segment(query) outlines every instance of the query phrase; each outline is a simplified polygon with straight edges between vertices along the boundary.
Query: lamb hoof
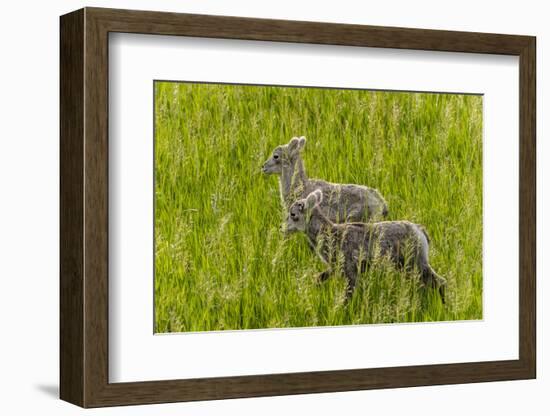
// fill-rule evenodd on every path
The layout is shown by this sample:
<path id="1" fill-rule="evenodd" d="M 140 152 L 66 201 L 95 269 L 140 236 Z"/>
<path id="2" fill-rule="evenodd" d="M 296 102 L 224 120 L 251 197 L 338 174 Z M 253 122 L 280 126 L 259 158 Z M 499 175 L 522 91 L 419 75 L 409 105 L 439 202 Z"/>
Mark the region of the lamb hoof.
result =
<path id="1" fill-rule="evenodd" d="M 315 282 L 317 283 L 315 284 L 320 284 L 327 280 L 330 276 L 330 273 L 327 271 L 325 271 L 318 274 L 317 274 Z"/>
<path id="2" fill-rule="evenodd" d="M 352 298 L 353 292 L 354 291 L 349 289 L 347 290 L 346 291 L 345 296 L 343 304 L 345 306 L 349 304 Z"/>

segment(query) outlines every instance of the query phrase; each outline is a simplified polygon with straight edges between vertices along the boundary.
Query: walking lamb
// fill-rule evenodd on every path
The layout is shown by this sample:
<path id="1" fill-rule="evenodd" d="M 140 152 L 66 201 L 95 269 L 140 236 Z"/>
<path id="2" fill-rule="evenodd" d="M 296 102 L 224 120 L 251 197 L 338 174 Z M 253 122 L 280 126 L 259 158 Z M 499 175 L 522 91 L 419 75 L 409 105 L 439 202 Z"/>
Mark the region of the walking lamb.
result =
<path id="1" fill-rule="evenodd" d="M 347 280 L 346 299 L 350 298 L 356 286 L 359 270 L 364 271 L 375 255 L 386 256 L 396 265 L 403 267 L 415 266 L 420 273 L 424 285 L 439 289 L 439 293 L 444 304 L 446 280 L 435 272 L 428 262 L 429 241 L 426 232 L 422 226 L 406 221 L 388 221 L 369 223 L 355 223 L 335 224 L 325 215 L 321 209 L 323 194 L 319 189 L 308 195 L 305 199 L 299 199 L 290 206 L 286 227 L 287 233 L 298 232 L 305 232 L 311 245 L 325 263 L 329 264 L 329 269 L 319 275 L 319 280 L 323 281 L 330 277 L 331 271 L 330 267 L 337 262 L 338 252 L 343 256 L 343 271 Z"/>
<path id="2" fill-rule="evenodd" d="M 377 190 L 366 186 L 351 184 L 336 184 L 317 179 L 309 179 L 306 174 L 301 156 L 301 152 L 306 142 L 306 137 L 293 137 L 288 144 L 277 146 L 274 150 L 272 155 L 264 164 L 262 169 L 265 174 L 275 174 L 280 175 L 279 182 L 283 208 L 286 212 L 292 203 L 298 199 L 304 198 L 314 190 L 320 189 L 323 195 L 323 202 L 321 206 L 323 211 L 331 221 L 338 223 L 353 221 L 363 221 L 377 219 L 387 216 L 388 210 L 386 202 Z"/>

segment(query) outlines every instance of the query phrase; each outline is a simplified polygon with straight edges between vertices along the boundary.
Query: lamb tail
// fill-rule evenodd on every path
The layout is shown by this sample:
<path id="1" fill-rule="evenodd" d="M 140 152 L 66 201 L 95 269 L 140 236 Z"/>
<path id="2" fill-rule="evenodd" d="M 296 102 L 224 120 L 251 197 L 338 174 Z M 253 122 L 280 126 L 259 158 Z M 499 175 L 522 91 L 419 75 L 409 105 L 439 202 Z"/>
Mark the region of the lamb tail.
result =
<path id="1" fill-rule="evenodd" d="M 388 212 L 388 207 L 386 203 L 384 203 L 382 213 L 382 215 L 385 219 L 388 215 L 389 211 Z"/>
<path id="2" fill-rule="evenodd" d="M 431 241 L 428 233 L 424 226 L 420 225 L 418 225 L 418 226 L 420 230 L 426 238 L 428 245 Z"/>
<path id="3" fill-rule="evenodd" d="M 434 286 L 438 289 L 441 300 L 444 305 L 446 303 L 446 299 L 445 294 L 447 284 L 447 280 L 436 273 L 430 265 L 430 271 L 432 275 L 432 281 Z"/>

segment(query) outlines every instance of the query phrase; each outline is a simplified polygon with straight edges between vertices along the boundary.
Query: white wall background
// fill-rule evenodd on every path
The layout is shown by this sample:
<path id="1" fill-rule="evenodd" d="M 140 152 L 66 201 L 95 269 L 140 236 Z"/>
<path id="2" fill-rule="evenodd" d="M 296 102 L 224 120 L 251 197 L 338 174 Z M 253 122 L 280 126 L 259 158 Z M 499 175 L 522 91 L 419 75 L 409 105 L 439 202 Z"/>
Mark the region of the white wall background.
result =
<path id="1" fill-rule="evenodd" d="M 538 44 L 538 130 L 538 352 L 538 380 L 297 396 L 117 408 L 87 411 L 88 414 L 194 414 L 317 414 L 353 413 L 425 415 L 516 414 L 543 415 L 549 412 L 550 361 L 546 359 L 544 350 L 549 332 L 542 329 L 549 312 L 542 303 L 550 299 L 549 287 L 544 280 L 549 264 L 543 249 L 550 235 L 550 228 L 542 214 L 548 207 L 548 190 L 542 190 L 550 171 L 542 165 L 550 163 L 550 150 L 543 126 L 545 103 L 550 102 L 550 91 L 545 62 L 550 53 L 550 29 L 545 2 L 532 0 L 515 1 L 386 1 L 382 2 L 283 0 L 264 2 L 237 0 L 223 2 L 212 0 L 162 0 L 88 1 L 53 0 L 48 2 L 6 2 L 0 15 L 1 44 L 0 81 L 1 146 L 0 151 L 0 186 L 2 197 L 0 208 L 0 321 L 2 329 L 0 348 L 0 409 L 2 414 L 79 414 L 81 409 L 58 400 L 58 199 L 59 149 L 58 145 L 59 35 L 58 16 L 83 6 L 96 6 L 287 19 L 536 35 Z"/>

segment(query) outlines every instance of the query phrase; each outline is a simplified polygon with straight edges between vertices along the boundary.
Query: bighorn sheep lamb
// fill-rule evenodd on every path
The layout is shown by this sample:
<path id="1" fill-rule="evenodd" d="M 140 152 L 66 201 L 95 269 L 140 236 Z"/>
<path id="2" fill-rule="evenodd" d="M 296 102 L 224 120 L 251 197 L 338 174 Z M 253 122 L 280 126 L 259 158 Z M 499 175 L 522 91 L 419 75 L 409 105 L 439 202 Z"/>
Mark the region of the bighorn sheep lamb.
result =
<path id="1" fill-rule="evenodd" d="M 262 169 L 265 174 L 277 174 L 281 176 L 279 180 L 281 197 L 285 213 L 295 200 L 303 198 L 318 188 L 323 194 L 323 201 L 321 208 L 327 217 L 333 222 L 339 223 L 353 221 L 363 221 L 386 217 L 388 212 L 386 201 L 376 189 L 354 184 L 336 184 L 317 179 L 308 179 L 300 153 L 307 140 L 303 137 L 293 137 L 288 144 L 277 146 L 270 157 L 264 164 Z"/>
<path id="2" fill-rule="evenodd" d="M 368 223 L 353 223 L 335 224 L 324 214 L 321 208 L 323 197 L 321 190 L 316 190 L 303 199 L 299 199 L 291 205 L 286 225 L 286 233 L 299 232 L 305 232 L 311 245 L 325 263 L 329 263 L 329 269 L 319 276 L 320 281 L 326 280 L 331 274 L 330 266 L 336 262 L 339 252 L 343 257 L 343 271 L 347 281 L 346 300 L 350 298 L 356 286 L 359 270 L 363 271 L 375 255 L 387 256 L 396 265 L 403 267 L 415 266 L 420 273 L 424 284 L 438 289 L 443 303 L 445 302 L 445 290 L 446 280 L 437 274 L 429 264 L 428 259 L 429 242 L 426 232 L 422 226 L 406 221 L 388 221 Z M 411 248 L 408 253 L 406 248 Z"/>

